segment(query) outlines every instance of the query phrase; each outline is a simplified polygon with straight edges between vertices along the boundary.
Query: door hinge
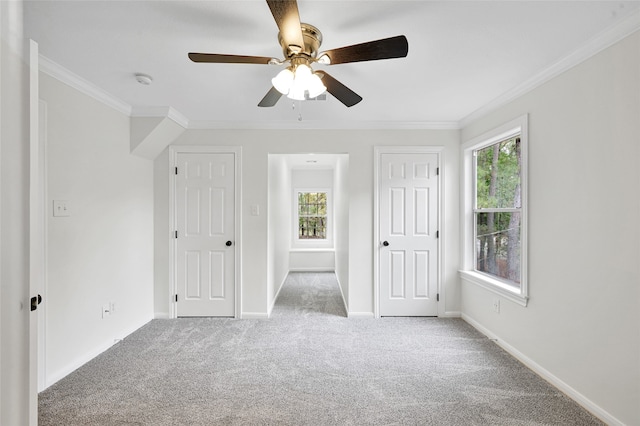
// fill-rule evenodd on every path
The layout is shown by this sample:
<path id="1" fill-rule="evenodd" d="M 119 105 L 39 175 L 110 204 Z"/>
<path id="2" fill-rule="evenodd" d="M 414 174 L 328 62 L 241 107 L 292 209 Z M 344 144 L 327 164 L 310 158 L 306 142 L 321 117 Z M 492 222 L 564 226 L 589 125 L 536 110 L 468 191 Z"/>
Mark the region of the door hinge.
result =
<path id="1" fill-rule="evenodd" d="M 178 294 L 175 294 L 175 295 L 174 299 L 177 304 L 178 301 Z"/>
<path id="2" fill-rule="evenodd" d="M 174 236 L 177 240 L 178 236 L 178 231 L 176 231 L 178 230 L 174 231 Z"/>
<path id="3" fill-rule="evenodd" d="M 439 231 L 440 230 L 436 231 L 436 238 L 439 238 Z"/>
<path id="4" fill-rule="evenodd" d="M 440 173 L 440 169 L 438 166 L 436 169 L 436 174 L 438 177 Z"/>
<path id="5" fill-rule="evenodd" d="M 178 167 L 175 167 L 175 175 L 178 175 Z"/>
<path id="6" fill-rule="evenodd" d="M 436 301 L 439 302 L 439 293 L 437 293 Z"/>

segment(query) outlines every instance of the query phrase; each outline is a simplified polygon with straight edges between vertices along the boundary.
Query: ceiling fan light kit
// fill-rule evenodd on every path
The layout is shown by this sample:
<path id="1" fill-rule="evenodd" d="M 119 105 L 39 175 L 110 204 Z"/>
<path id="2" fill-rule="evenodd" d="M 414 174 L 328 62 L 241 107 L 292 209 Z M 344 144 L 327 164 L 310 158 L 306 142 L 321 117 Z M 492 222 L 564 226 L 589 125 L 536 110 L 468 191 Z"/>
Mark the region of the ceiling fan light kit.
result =
<path id="1" fill-rule="evenodd" d="M 297 0 L 266 0 L 279 30 L 278 39 L 284 55 L 284 60 L 266 57 L 201 53 L 189 53 L 189 57 L 193 62 L 214 63 L 240 63 L 282 65 L 288 63 L 287 68 L 279 72 L 272 80 L 272 87 L 257 106 L 264 107 L 273 107 L 283 95 L 295 100 L 313 99 L 327 91 L 346 106 L 350 107 L 360 102 L 363 98 L 324 71 L 314 71 L 311 66 L 314 62 L 323 65 L 332 65 L 346 63 L 407 57 L 408 51 L 408 42 L 404 35 L 348 46 L 323 52 L 318 55 L 318 51 L 322 42 L 322 35 L 319 29 L 312 25 L 300 22 Z"/>
<path id="2" fill-rule="evenodd" d="M 272 79 L 272 85 L 282 94 L 293 100 L 302 100 L 315 98 L 323 93 L 327 90 L 320 78 L 307 64 L 299 64 L 299 65 L 282 70 L 277 76 Z"/>

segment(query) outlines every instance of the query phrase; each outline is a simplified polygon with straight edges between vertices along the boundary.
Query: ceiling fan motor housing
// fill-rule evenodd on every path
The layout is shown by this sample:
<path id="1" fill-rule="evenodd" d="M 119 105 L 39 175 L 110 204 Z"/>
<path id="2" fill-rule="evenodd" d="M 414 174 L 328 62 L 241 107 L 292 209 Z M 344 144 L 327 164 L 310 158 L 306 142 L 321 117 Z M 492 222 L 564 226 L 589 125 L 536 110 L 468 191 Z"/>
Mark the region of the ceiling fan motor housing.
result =
<path id="1" fill-rule="evenodd" d="M 278 40 L 283 50 L 284 57 L 287 59 L 291 59 L 299 55 L 306 56 L 312 59 L 316 58 L 320 46 L 322 42 L 322 34 L 318 28 L 312 25 L 304 23 L 300 23 L 303 37 L 304 46 L 300 47 L 299 46 L 287 45 L 283 39 L 281 33 L 278 33 Z"/>

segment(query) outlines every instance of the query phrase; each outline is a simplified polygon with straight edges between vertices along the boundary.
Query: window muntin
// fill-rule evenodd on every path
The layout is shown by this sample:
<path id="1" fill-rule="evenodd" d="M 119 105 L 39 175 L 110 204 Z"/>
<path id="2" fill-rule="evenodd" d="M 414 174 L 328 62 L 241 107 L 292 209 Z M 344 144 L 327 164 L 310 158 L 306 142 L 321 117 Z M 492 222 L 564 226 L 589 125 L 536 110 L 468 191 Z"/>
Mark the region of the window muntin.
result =
<path id="1" fill-rule="evenodd" d="M 474 206 L 474 270 L 491 276 L 519 289 L 521 281 L 521 268 L 522 218 L 521 177 L 522 163 L 521 136 L 517 134 L 506 139 L 483 146 L 473 151 L 474 163 L 474 185 L 475 189 Z"/>
<path id="2" fill-rule="evenodd" d="M 327 240 L 327 192 L 299 192 L 297 193 L 298 207 L 298 240 Z"/>

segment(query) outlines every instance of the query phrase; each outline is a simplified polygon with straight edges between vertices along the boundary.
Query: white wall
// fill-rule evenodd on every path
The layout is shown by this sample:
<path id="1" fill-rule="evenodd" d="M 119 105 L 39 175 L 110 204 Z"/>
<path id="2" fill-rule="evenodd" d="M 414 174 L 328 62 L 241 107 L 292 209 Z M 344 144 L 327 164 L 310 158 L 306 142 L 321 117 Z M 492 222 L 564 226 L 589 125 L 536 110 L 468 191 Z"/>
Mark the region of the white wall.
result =
<path id="1" fill-rule="evenodd" d="M 458 244 L 458 169 L 459 131 L 452 130 L 187 130 L 175 143 L 183 145 L 202 145 L 243 146 L 242 206 L 243 246 L 243 314 L 267 316 L 268 306 L 268 237 L 267 214 L 251 216 L 250 205 L 259 205 L 262 213 L 268 204 L 268 155 L 306 152 L 323 153 L 345 153 L 349 155 L 348 182 L 349 204 L 348 245 L 348 301 L 350 315 L 373 316 L 373 147 L 377 145 L 444 145 L 444 229 L 442 233 L 445 263 L 443 274 L 443 284 L 446 288 L 446 312 L 459 313 L 459 304 L 456 298 L 458 282 L 457 275 L 459 253 Z M 168 166 L 161 175 L 156 173 L 155 184 L 160 185 L 155 192 L 168 195 Z M 165 250 L 159 235 L 157 240 L 156 250 Z M 168 294 L 168 289 L 156 287 L 156 292 Z M 164 220 L 162 211 L 155 218 L 159 221 Z"/>
<path id="2" fill-rule="evenodd" d="M 291 271 L 333 271 L 335 267 L 335 253 L 333 249 L 335 241 L 334 210 L 333 198 L 335 197 L 334 179 L 334 169 L 294 166 L 291 170 L 291 183 L 289 207 L 292 219 L 290 223 L 291 231 L 291 250 L 289 258 L 289 266 Z M 329 213 L 327 227 L 327 239 L 323 241 L 307 240 L 297 240 L 297 202 L 296 190 L 326 190 L 328 194 L 327 205 Z M 315 158 L 320 157 L 315 154 Z M 331 155 L 332 159 L 336 156 Z"/>
<path id="3" fill-rule="evenodd" d="M 24 43 L 22 36 L 22 1 L 9 2 L 1 1 L 0 6 L 0 218 L 0 387 L 0 425 L 25 425 L 29 424 L 29 322 L 29 245 L 29 120 L 28 71 L 22 58 Z"/>
<path id="4" fill-rule="evenodd" d="M 349 183 L 348 179 L 349 169 L 349 155 L 339 155 L 337 159 L 336 166 L 334 172 L 334 225 L 335 241 L 334 245 L 335 251 L 335 273 L 339 283 L 345 303 L 349 301 Z M 348 313 L 349 309 L 347 304 L 346 308 Z"/>
<path id="5" fill-rule="evenodd" d="M 128 117 L 50 77 L 40 73 L 40 95 L 47 105 L 47 153 L 48 209 L 55 200 L 68 200 L 70 209 L 70 217 L 54 217 L 48 212 L 48 230 L 46 312 L 47 335 L 46 342 L 47 383 L 51 384 L 147 322 L 153 317 L 153 162 L 130 155 Z M 108 318 L 102 319 L 102 305 L 115 303 L 115 310 Z"/>
<path id="6" fill-rule="evenodd" d="M 268 155 L 268 170 L 269 174 L 268 181 L 269 185 L 268 190 L 268 255 L 267 266 L 268 270 L 267 279 L 267 301 L 270 313 L 278 293 L 289 271 L 289 250 L 291 238 L 291 175 L 285 155 Z"/>
<path id="7" fill-rule="evenodd" d="M 523 307 L 502 299 L 500 314 L 493 313 L 493 300 L 499 297 L 469 282 L 462 285 L 462 308 L 464 316 L 519 353 L 537 368 L 611 424 L 640 425 L 640 196 L 640 35 L 640 31 L 574 68 L 465 128 L 462 139 L 466 141 L 522 114 L 529 112 L 529 306 Z"/>

